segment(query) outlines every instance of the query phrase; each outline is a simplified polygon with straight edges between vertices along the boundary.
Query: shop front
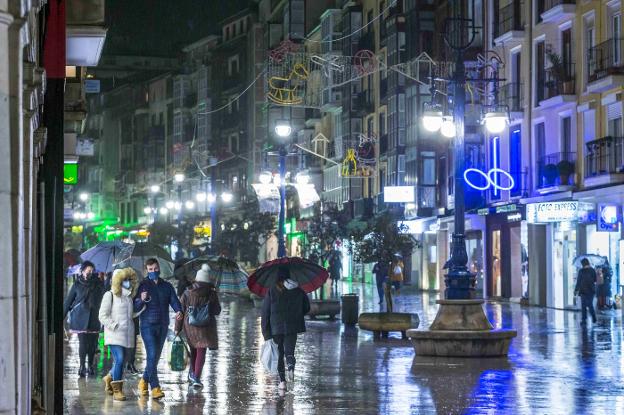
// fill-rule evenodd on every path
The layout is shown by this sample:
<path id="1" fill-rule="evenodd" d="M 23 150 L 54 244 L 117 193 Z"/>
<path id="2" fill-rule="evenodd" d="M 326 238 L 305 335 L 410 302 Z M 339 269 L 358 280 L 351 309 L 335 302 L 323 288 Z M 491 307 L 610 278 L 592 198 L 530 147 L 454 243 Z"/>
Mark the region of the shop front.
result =
<path id="1" fill-rule="evenodd" d="M 528 232 L 524 206 L 518 203 L 480 209 L 478 213 L 486 218 L 486 270 L 485 286 L 487 297 L 520 300 L 527 297 L 528 285 Z"/>

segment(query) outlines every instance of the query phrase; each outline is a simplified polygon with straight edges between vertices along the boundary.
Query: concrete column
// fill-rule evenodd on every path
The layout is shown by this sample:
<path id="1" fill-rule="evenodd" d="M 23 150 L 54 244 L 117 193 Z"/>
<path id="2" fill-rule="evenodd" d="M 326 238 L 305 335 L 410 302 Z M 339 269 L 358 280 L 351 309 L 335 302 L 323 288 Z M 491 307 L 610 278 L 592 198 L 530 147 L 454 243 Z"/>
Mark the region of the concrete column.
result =
<path id="1" fill-rule="evenodd" d="M 529 303 L 533 305 L 546 306 L 546 282 L 549 277 L 547 273 L 547 262 L 546 255 L 550 256 L 551 252 L 547 251 L 546 236 L 546 226 L 542 225 L 534 225 L 528 224 L 528 231 L 529 279 Z"/>

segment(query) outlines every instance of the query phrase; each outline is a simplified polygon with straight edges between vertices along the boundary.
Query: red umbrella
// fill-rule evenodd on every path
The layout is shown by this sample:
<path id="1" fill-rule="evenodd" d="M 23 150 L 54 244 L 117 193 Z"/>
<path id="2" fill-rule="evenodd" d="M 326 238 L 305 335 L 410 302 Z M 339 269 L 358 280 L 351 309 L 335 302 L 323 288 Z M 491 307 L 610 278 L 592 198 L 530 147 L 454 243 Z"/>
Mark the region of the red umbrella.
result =
<path id="1" fill-rule="evenodd" d="M 247 285 L 251 292 L 260 296 L 264 296 L 268 291 L 272 287 L 276 284 L 280 270 L 286 268 L 290 273 L 290 278 L 298 283 L 300 288 L 309 293 L 321 287 L 327 279 L 329 274 L 326 269 L 314 263 L 299 257 L 283 257 L 265 263 L 253 272 L 248 278 Z"/>

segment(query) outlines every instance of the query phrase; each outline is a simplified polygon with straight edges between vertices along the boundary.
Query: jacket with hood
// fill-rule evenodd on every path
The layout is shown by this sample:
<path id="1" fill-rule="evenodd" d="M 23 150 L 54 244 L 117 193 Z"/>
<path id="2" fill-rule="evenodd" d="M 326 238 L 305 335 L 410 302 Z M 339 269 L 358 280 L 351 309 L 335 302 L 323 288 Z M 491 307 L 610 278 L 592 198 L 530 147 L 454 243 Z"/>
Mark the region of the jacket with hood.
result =
<path id="1" fill-rule="evenodd" d="M 196 282 L 186 289 L 181 298 L 181 302 L 184 316 L 183 320 L 176 320 L 175 325 L 175 331 L 179 332 L 183 329 L 188 341 L 189 345 L 194 348 L 207 348 L 214 350 L 218 348 L 218 341 L 217 324 L 215 316 L 219 315 L 221 311 L 221 306 L 215 286 L 211 283 L 203 282 Z M 188 321 L 188 307 L 200 307 L 206 304 L 209 304 L 210 319 L 207 325 L 202 327 L 190 325 Z"/>
<path id="2" fill-rule="evenodd" d="M 81 276 L 77 277 L 75 282 L 72 286 L 64 302 L 64 317 L 71 311 L 69 325 L 70 330 L 74 332 L 91 332 L 96 333 L 100 331 L 101 325 L 98 319 L 98 312 L 104 291 L 103 283 L 93 274 L 87 281 Z"/>
<path id="3" fill-rule="evenodd" d="M 310 305 L 308 297 L 302 289 L 298 287 L 297 283 L 289 279 L 284 282 L 284 288 L 281 292 L 277 287 L 272 287 L 268 292 L 263 301 L 261 323 L 262 333 L 265 340 L 269 339 L 276 335 L 285 335 L 302 333 L 306 331 L 304 316 L 310 311 Z"/>
<path id="4" fill-rule="evenodd" d="M 104 326 L 104 341 L 106 345 L 117 345 L 127 348 L 131 348 L 135 347 L 135 323 L 133 319 L 141 312 L 134 312 L 133 298 L 138 286 L 137 275 L 131 267 L 116 271 L 113 275 L 111 282 L 111 290 L 105 293 L 99 311 L 99 318 Z M 131 286 L 128 290 L 121 285 L 124 280 L 129 280 Z"/>

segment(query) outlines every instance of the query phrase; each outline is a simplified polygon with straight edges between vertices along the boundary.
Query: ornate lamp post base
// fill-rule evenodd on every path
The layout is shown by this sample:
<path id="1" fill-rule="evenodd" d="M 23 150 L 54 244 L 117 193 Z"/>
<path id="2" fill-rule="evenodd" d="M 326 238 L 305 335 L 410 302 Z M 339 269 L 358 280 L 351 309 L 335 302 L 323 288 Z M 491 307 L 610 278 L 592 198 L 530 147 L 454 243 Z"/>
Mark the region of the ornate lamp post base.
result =
<path id="1" fill-rule="evenodd" d="M 440 307 L 434 321 L 428 330 L 408 330 L 407 335 L 412 341 L 417 356 L 473 357 L 498 357 L 507 355 L 511 341 L 517 334 L 516 330 L 501 329 L 497 330 L 493 329 L 483 310 L 483 300 L 437 300 Z"/>

